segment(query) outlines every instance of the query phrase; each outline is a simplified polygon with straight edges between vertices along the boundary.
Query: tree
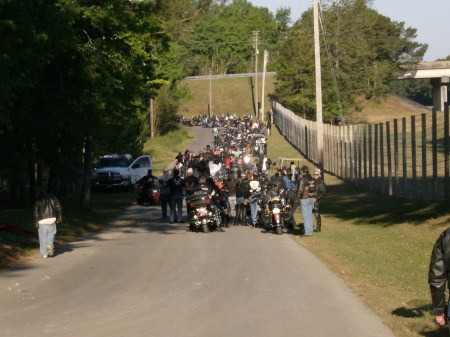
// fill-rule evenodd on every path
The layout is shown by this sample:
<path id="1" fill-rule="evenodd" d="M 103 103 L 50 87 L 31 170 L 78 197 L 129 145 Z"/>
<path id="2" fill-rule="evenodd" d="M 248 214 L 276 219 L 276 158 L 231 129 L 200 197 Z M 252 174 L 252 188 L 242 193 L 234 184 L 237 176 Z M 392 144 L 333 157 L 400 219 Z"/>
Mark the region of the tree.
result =
<path id="1" fill-rule="evenodd" d="M 427 46 L 413 41 L 416 36 L 416 30 L 412 28 L 405 28 L 404 23 L 394 22 L 369 7 L 367 0 L 342 0 L 326 2 L 322 7 L 321 16 L 323 26 L 321 42 L 324 115 L 326 121 L 344 121 L 346 112 L 359 110 L 354 98 L 362 94 L 369 99 L 378 99 L 390 91 L 389 83 L 394 74 L 399 71 L 402 64 L 419 62 L 424 54 Z M 284 41 L 280 41 L 278 47 L 279 53 L 276 60 L 279 84 L 275 93 L 281 102 L 297 113 L 313 119 L 315 115 L 314 90 L 314 61 L 312 39 L 312 10 L 305 12 Z"/>

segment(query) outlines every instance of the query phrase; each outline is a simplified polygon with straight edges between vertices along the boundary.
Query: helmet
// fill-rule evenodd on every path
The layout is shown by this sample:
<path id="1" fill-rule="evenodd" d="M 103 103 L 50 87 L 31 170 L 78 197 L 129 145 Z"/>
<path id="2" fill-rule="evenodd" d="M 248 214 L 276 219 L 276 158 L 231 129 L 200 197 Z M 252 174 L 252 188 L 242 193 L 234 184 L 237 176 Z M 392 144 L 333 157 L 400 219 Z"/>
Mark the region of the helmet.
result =
<path id="1" fill-rule="evenodd" d="M 301 168 L 301 172 L 305 173 L 309 173 L 309 168 L 305 165 L 304 164 Z"/>

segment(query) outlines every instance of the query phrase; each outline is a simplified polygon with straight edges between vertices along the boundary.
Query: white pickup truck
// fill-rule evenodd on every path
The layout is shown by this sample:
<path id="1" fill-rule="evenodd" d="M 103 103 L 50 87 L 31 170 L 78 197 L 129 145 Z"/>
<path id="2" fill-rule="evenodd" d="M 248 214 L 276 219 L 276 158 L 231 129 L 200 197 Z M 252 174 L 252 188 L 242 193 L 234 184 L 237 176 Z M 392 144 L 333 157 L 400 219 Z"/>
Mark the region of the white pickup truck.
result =
<path id="1" fill-rule="evenodd" d="M 136 182 L 147 174 L 149 170 L 153 170 L 151 157 L 148 155 L 138 156 L 135 160 L 131 161 L 131 156 L 127 155 L 119 156 L 121 155 L 109 155 L 100 157 L 93 172 L 91 183 L 93 188 L 106 188 L 110 189 L 117 188 L 128 188 L 133 186 Z"/>

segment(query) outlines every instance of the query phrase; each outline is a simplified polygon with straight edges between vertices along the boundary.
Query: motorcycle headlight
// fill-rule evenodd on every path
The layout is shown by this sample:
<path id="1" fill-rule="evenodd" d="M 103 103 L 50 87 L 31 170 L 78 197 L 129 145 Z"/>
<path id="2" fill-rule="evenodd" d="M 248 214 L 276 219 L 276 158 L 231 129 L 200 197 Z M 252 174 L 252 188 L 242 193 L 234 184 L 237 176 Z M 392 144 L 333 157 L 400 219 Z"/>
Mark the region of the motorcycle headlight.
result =
<path id="1" fill-rule="evenodd" d="M 274 214 L 279 214 L 280 213 L 280 209 L 276 207 L 275 208 L 274 207 L 272 211 L 273 213 Z"/>

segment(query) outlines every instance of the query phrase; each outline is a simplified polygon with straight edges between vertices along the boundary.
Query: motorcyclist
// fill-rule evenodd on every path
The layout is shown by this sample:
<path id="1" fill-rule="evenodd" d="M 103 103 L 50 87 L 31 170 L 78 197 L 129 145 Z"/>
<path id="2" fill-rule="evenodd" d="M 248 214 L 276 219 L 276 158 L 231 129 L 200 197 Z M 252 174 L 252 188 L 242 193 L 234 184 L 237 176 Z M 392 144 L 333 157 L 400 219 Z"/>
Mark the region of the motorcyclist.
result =
<path id="1" fill-rule="evenodd" d="M 187 171 L 187 176 L 186 174 L 185 180 L 186 188 L 185 186 L 186 192 L 186 205 L 188 217 L 190 215 L 190 211 L 189 204 L 187 200 L 187 198 L 193 194 L 199 184 L 199 179 L 193 174 L 193 170 L 194 169 L 190 168 Z"/>
<path id="2" fill-rule="evenodd" d="M 211 176 L 210 176 L 205 179 L 205 187 L 207 188 L 207 192 L 211 197 L 212 202 L 214 203 L 219 211 L 220 212 L 222 212 L 222 208 L 223 208 L 218 197 L 220 196 L 218 195 L 224 195 L 224 194 L 216 184 Z M 220 225 L 218 225 L 218 230 L 222 232 L 224 231 Z"/>
<path id="3" fill-rule="evenodd" d="M 151 187 L 158 178 L 152 174 L 152 169 L 147 170 L 147 174 L 136 182 L 136 186 L 141 186 L 141 184 L 145 184 L 145 188 L 147 188 Z"/>
<path id="4" fill-rule="evenodd" d="M 251 213 L 251 222 L 252 226 L 257 227 L 257 213 L 259 209 L 259 205 L 257 201 L 260 194 L 261 188 L 260 183 L 256 175 L 250 170 L 249 171 L 248 169 L 247 174 L 248 185 L 246 193 L 246 198 L 249 200 Z"/>
<path id="5" fill-rule="evenodd" d="M 149 169 L 146 175 L 137 181 L 136 184 L 137 191 L 138 197 L 138 203 L 141 202 L 145 202 L 145 198 L 144 196 L 148 195 L 148 191 L 155 186 L 155 184 L 158 178 L 152 174 L 152 169 Z"/>
<path id="6" fill-rule="evenodd" d="M 316 182 L 315 187 L 315 191 L 310 192 L 310 196 L 314 198 L 313 212 L 315 216 L 317 226 L 315 231 L 317 232 L 321 232 L 321 223 L 322 225 L 320 212 L 319 207 L 321 198 L 326 194 L 326 186 L 322 178 L 321 177 L 321 171 L 318 167 L 314 169 L 314 174 L 313 178 Z"/>

